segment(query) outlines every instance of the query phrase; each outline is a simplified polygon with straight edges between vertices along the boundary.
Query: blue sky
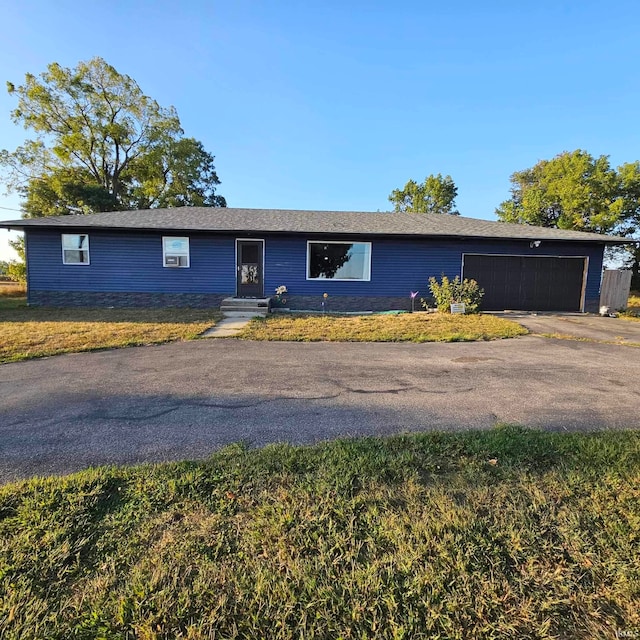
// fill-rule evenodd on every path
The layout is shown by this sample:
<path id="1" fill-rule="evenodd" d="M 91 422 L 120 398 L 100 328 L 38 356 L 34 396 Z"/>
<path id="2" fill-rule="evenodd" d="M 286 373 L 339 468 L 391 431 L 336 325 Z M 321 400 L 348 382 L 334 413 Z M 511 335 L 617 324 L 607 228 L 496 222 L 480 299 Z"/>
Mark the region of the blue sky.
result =
<path id="1" fill-rule="evenodd" d="M 4 80 L 21 83 L 27 71 L 38 75 L 53 60 L 67 67 L 97 55 L 136 80 L 144 91 L 164 106 L 175 105 L 187 135 L 199 139 L 216 157 L 216 165 L 229 206 L 345 210 L 387 210 L 389 193 L 411 178 L 421 181 L 430 173 L 450 174 L 459 188 L 458 209 L 465 216 L 494 219 L 494 208 L 509 195 L 509 174 L 564 151 L 582 148 L 595 155 L 608 154 L 614 165 L 639 159 L 640 131 L 637 125 L 640 4 L 634 2 L 550 1 L 523 2 L 462 0 L 458 2 L 327 0 L 138 1 L 93 2 L 6 0 L 3 7 L 3 34 L 0 45 L 0 148 L 13 150 L 28 134 L 8 117 L 16 101 L 4 92 Z M 18 197 L 0 195 L 0 207 L 20 208 Z M 7 232 L 0 229 L 0 259 L 8 258 Z M 0 209 L 0 219 L 19 218 L 19 212 Z"/>

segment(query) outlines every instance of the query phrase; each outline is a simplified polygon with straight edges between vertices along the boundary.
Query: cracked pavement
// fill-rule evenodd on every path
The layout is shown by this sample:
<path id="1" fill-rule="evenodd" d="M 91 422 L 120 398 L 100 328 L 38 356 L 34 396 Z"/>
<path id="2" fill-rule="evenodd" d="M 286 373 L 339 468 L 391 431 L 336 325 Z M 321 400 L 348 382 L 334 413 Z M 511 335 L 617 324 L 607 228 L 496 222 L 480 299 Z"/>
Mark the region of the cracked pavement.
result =
<path id="1" fill-rule="evenodd" d="M 477 343 L 290 343 L 205 340 L 54 357 L 0 366 L 0 481 L 75 471 L 93 465 L 204 458 L 223 445 L 243 440 L 253 447 L 273 442 L 310 443 L 339 436 L 378 435 L 434 429 L 489 428 L 499 421 L 563 431 L 640 427 L 640 360 L 634 347 L 528 337 Z"/>

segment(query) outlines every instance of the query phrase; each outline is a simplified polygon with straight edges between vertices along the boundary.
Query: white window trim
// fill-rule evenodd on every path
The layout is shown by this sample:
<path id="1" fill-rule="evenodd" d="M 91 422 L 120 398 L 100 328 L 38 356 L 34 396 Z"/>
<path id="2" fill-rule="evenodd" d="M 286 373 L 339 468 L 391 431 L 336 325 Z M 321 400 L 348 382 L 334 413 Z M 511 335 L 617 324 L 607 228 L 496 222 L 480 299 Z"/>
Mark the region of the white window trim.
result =
<path id="1" fill-rule="evenodd" d="M 351 241 L 337 240 L 307 240 L 306 265 L 306 281 L 323 282 L 370 282 L 371 280 L 372 243 L 358 240 Z M 350 245 L 357 244 L 361 244 L 368 245 L 369 249 L 368 251 L 367 278 L 314 278 L 310 277 L 310 244 L 346 244 Z"/>
<path id="2" fill-rule="evenodd" d="M 164 268 L 174 269 L 185 268 L 190 268 L 190 237 L 186 236 L 162 236 L 162 263 Z M 187 242 L 187 252 L 171 252 L 167 253 L 166 249 L 165 240 L 175 240 L 173 239 L 186 240 Z M 187 257 L 187 264 L 175 266 L 166 264 L 166 260 L 167 256 Z"/>
<path id="3" fill-rule="evenodd" d="M 62 259 L 63 265 L 74 266 L 90 266 L 90 239 L 88 233 L 61 233 L 61 243 Z M 65 250 L 69 251 L 74 249 L 69 249 L 64 246 L 64 236 L 86 236 L 86 249 L 75 249 L 76 251 L 82 251 L 86 250 L 87 256 L 87 262 L 67 262 L 65 258 Z"/>

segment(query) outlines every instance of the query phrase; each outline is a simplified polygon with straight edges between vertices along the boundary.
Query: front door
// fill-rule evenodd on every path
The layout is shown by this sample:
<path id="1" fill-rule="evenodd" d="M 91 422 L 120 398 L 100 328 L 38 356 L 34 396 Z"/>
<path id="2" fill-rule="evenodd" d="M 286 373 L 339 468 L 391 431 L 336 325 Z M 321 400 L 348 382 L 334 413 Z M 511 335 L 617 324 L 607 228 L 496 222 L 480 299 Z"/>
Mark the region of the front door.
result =
<path id="1" fill-rule="evenodd" d="M 263 279 L 263 241 L 259 240 L 237 240 L 237 297 L 257 297 L 261 298 L 264 296 Z"/>

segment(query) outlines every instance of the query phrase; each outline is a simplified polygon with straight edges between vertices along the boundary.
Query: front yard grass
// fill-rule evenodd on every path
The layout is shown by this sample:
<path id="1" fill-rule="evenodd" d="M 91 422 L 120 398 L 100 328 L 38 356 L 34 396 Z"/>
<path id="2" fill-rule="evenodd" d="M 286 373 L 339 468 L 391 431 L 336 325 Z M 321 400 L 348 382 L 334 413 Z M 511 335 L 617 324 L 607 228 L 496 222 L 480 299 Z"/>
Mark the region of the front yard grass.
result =
<path id="1" fill-rule="evenodd" d="M 408 638 L 486 639 L 611 638 L 640 629 L 640 433 L 631 431 L 564 435 L 505 426 L 484 432 L 440 433 L 336 441 L 309 447 L 279 445 L 253 451 L 234 444 L 205 461 L 95 469 L 64 477 L 37 479 L 0 487 L 0 636 L 7 640 L 90 638 L 128 639 L 291 638 L 393 639 Z"/>
<path id="2" fill-rule="evenodd" d="M 153 344 L 194 338 L 220 318 L 219 311 L 187 309 L 132 309 L 27 307 L 24 298 L 0 294 L 0 363 L 4 363 L 65 353 L 148 344 Z"/>
<path id="3" fill-rule="evenodd" d="M 401 314 L 379 314 L 355 316 L 309 315 L 295 315 L 275 314 L 264 319 L 255 319 L 237 336 L 244 339 L 280 341 L 301 341 L 306 342 L 321 341 L 404 342 L 443 342 L 488 340 L 514 337 L 528 333 L 526 329 L 514 322 L 490 315 L 454 315 L 439 313 L 405 313 Z"/>

